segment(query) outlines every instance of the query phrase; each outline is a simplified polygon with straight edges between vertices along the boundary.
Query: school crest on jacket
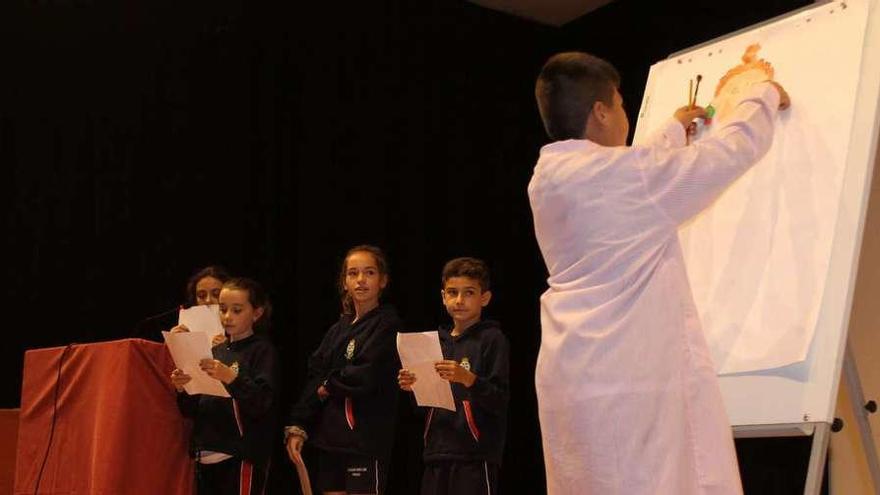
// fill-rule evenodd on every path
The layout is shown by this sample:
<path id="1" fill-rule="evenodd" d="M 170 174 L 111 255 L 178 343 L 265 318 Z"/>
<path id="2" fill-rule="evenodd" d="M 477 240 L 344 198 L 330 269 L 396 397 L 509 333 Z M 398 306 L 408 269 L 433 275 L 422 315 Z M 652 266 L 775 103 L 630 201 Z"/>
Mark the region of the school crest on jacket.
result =
<path id="1" fill-rule="evenodd" d="M 354 353 L 356 349 L 356 342 L 354 338 L 352 338 L 348 343 L 346 349 L 345 356 L 348 361 L 351 361 L 353 357 Z"/>

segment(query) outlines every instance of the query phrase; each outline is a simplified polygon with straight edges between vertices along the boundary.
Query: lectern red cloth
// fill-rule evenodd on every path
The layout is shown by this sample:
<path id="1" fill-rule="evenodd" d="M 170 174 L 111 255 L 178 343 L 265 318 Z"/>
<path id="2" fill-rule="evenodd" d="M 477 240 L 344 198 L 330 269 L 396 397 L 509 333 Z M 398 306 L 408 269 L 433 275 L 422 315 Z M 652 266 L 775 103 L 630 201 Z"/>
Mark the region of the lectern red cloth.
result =
<path id="1" fill-rule="evenodd" d="M 173 363 L 164 345 L 138 339 L 33 350 L 25 353 L 14 494 L 33 494 L 42 462 L 47 453 L 59 364 L 62 360 L 54 436 L 39 486 L 39 494 L 158 495 L 193 494 L 193 465 L 187 454 L 189 424 L 178 412 L 174 390 L 169 381 Z"/>

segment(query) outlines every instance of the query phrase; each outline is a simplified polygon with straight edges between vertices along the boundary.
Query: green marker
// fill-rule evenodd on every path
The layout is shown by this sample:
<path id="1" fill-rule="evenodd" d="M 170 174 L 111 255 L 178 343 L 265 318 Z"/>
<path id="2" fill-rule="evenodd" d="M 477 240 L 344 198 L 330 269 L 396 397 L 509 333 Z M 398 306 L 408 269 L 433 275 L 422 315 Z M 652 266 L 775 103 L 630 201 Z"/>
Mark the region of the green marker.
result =
<path id="1" fill-rule="evenodd" d="M 703 122 L 707 125 L 711 124 L 713 118 L 716 111 L 714 107 L 710 105 L 706 107 L 706 116 Z"/>

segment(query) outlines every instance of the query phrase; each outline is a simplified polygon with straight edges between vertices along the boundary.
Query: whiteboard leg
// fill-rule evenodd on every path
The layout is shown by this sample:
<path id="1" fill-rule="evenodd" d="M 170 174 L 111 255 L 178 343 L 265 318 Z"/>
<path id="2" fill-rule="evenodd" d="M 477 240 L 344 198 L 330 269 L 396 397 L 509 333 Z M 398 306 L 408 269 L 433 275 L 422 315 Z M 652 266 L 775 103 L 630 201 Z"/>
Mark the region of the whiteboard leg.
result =
<path id="1" fill-rule="evenodd" d="M 847 343 L 844 360 L 844 373 L 851 404 L 855 416 L 873 483 L 874 493 L 880 495 L 880 465 L 865 407 L 865 401 L 854 356 L 851 351 L 849 344 Z"/>
<path id="2" fill-rule="evenodd" d="M 830 431 L 830 424 L 824 422 L 816 423 L 813 435 L 810 457 L 804 493 L 806 495 L 819 495 L 821 490 L 825 461 L 828 448 Z"/>

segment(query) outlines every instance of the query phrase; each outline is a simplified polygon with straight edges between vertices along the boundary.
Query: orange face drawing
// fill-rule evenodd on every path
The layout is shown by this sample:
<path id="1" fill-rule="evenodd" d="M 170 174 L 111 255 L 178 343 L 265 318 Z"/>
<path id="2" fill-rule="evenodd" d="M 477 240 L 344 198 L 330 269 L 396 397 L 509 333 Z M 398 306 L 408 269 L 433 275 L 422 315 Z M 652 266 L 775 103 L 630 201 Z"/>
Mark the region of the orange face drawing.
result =
<path id="1" fill-rule="evenodd" d="M 759 43 L 748 46 L 742 58 L 743 63 L 730 69 L 720 80 L 716 88 L 714 98 L 711 104 L 715 111 L 713 119 L 723 121 L 736 106 L 750 86 L 755 83 L 773 79 L 774 71 L 770 63 L 765 60 L 757 58 L 757 53 L 760 48 Z"/>

